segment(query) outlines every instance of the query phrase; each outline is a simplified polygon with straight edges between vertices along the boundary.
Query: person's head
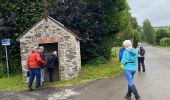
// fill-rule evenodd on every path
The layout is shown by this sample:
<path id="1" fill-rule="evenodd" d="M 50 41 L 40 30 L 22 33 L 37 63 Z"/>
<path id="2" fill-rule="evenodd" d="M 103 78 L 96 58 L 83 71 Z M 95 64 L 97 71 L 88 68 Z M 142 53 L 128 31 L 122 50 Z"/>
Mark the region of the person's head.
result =
<path id="1" fill-rule="evenodd" d="M 126 48 L 132 48 L 132 44 L 131 40 L 125 40 L 123 43 L 124 48 L 128 49 Z"/>
<path id="2" fill-rule="evenodd" d="M 122 47 L 120 48 L 125 48 L 123 44 L 122 43 Z"/>
<path id="3" fill-rule="evenodd" d="M 44 47 L 42 46 L 39 47 L 39 52 L 43 52 L 44 51 Z"/>
<path id="4" fill-rule="evenodd" d="M 140 49 L 143 49 L 143 46 L 140 46 Z"/>
<path id="5" fill-rule="evenodd" d="M 38 46 L 34 46 L 32 49 L 32 53 L 34 51 L 38 51 L 39 49 L 39 47 Z"/>
<path id="6" fill-rule="evenodd" d="M 57 56 L 57 51 L 53 51 L 55 52 L 51 53 Z"/>

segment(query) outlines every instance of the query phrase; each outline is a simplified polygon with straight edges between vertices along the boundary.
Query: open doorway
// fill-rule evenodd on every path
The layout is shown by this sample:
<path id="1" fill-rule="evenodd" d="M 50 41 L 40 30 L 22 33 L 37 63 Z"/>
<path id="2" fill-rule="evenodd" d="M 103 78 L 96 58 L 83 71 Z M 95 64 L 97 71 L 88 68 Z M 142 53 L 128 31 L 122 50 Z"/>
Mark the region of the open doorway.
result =
<path id="1" fill-rule="evenodd" d="M 39 46 L 43 46 L 44 48 L 45 59 L 47 63 L 47 61 L 49 56 L 52 52 L 57 51 L 57 59 L 58 57 L 58 43 L 47 43 L 43 44 L 39 44 Z M 60 76 L 59 73 L 59 60 L 58 60 L 56 65 L 55 65 L 53 77 L 53 81 L 57 81 L 61 78 L 58 77 Z M 49 72 L 45 72 L 45 81 L 49 81 L 49 77 L 47 76 L 49 76 Z"/>

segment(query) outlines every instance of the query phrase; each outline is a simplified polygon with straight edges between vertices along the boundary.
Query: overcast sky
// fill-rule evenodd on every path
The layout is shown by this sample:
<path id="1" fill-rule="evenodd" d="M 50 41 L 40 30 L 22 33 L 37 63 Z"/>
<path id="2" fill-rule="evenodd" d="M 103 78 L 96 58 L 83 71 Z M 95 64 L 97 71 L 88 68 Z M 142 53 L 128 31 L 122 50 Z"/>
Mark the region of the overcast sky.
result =
<path id="1" fill-rule="evenodd" d="M 170 26 L 170 0 L 127 0 L 131 9 L 132 16 L 136 17 L 139 24 L 142 25 L 143 25 L 144 18 L 145 19 L 149 19 L 151 22 L 153 26 Z"/>

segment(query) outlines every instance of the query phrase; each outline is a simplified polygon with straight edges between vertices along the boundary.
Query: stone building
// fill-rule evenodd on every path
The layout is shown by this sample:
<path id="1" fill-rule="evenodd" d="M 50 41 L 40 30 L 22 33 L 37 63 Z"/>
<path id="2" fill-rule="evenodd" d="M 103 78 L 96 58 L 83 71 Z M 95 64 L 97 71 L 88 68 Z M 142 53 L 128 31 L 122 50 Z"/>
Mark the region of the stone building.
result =
<path id="1" fill-rule="evenodd" d="M 54 19 L 48 16 L 49 17 L 45 18 L 42 19 L 18 38 L 17 41 L 21 42 L 20 43 L 21 60 L 22 66 L 22 70 L 24 79 L 25 79 L 27 71 L 24 66 L 28 57 L 29 52 L 31 52 L 31 49 L 35 46 L 44 46 L 46 59 L 46 61 L 48 57 L 50 52 L 57 51 L 58 53 L 58 63 L 55 69 L 54 76 L 55 80 L 68 80 L 73 78 L 77 76 L 81 68 L 81 64 L 80 47 L 80 38 L 74 33 L 68 29 L 62 24 Z"/>

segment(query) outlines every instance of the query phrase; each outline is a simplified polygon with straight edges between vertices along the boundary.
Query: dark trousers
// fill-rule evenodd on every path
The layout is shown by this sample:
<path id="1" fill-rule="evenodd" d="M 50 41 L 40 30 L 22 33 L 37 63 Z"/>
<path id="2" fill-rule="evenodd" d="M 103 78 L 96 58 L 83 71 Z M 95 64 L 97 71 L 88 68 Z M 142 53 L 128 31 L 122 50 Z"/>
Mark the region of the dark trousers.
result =
<path id="1" fill-rule="evenodd" d="M 146 58 L 142 57 L 138 57 L 138 71 L 142 70 L 141 69 L 141 65 L 143 69 L 144 72 L 145 70 L 145 66 L 144 59 Z"/>
<path id="2" fill-rule="evenodd" d="M 49 74 L 49 78 L 52 83 L 53 80 L 54 68 L 48 68 Z"/>
<path id="3" fill-rule="evenodd" d="M 32 84 L 34 80 L 35 76 L 36 78 L 36 88 L 39 88 L 40 86 L 40 79 L 41 77 L 40 68 L 31 68 L 30 71 L 30 76 L 28 86 L 30 88 L 32 88 Z"/>

